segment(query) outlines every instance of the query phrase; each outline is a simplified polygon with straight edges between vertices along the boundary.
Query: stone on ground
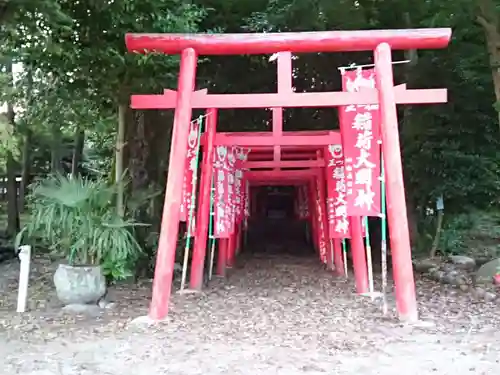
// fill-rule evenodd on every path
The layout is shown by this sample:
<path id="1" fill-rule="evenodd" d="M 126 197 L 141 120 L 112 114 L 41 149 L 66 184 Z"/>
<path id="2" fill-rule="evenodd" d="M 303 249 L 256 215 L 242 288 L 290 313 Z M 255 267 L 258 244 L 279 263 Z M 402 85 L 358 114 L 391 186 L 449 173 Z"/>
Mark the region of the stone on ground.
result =
<path id="1" fill-rule="evenodd" d="M 439 259 L 418 259 L 420 260 L 416 260 L 412 263 L 414 264 L 414 268 L 417 272 L 426 273 L 430 271 L 432 269 L 438 267 L 441 263 Z"/>
<path id="2" fill-rule="evenodd" d="M 479 283 L 491 283 L 493 278 L 500 270 L 500 258 L 491 261 L 487 263 L 480 267 L 476 274 L 476 282 Z"/>
<path id="3" fill-rule="evenodd" d="M 70 304 L 63 307 L 63 312 L 80 315 L 86 315 L 94 317 L 100 315 L 102 311 L 100 307 L 96 305 L 84 304 Z"/>
<path id="4" fill-rule="evenodd" d="M 459 268 L 467 270 L 471 270 L 475 268 L 476 264 L 475 259 L 471 258 L 471 257 L 459 255 L 453 255 L 449 257 L 449 259 L 453 264 Z"/>

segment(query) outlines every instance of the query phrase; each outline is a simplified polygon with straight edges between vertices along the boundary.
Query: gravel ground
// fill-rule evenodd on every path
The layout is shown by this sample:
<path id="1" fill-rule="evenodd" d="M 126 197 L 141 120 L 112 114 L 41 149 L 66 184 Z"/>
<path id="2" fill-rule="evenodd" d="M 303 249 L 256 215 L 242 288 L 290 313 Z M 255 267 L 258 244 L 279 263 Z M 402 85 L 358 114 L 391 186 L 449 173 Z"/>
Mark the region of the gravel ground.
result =
<path id="1" fill-rule="evenodd" d="M 217 374 L 280 374 L 287 375 L 310 374 L 420 374 L 493 374 L 500 370 L 498 307 L 494 304 L 474 303 L 468 295 L 426 280 L 416 280 L 422 319 L 434 325 L 426 328 L 402 325 L 397 321 L 393 308 L 385 318 L 378 304 L 354 295 L 352 278 L 348 281 L 336 278 L 321 267 L 315 259 L 257 254 L 248 259 L 242 259 L 226 280 L 215 280 L 202 295 L 175 294 L 168 320 L 150 327 L 130 324 L 131 319 L 146 314 L 151 282 L 111 289 L 110 296 L 117 306 L 93 317 L 62 314 L 51 286 L 53 264 L 40 258 L 35 261 L 30 293 L 32 312 L 20 315 L 14 314 L 16 262 L 0 266 L 0 287 L 3 293 L 0 303 L 0 374 L 72 375 L 109 374 L 133 375 L 170 374 L 174 375 Z"/>

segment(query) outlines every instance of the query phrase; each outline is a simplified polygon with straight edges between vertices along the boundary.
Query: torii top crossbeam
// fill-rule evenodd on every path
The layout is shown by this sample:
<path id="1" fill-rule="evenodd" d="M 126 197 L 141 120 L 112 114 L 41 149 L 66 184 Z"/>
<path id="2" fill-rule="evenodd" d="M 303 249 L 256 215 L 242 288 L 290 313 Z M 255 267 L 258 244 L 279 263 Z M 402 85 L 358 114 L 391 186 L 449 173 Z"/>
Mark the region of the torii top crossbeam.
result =
<path id="1" fill-rule="evenodd" d="M 451 36 L 451 28 L 430 28 L 426 29 L 377 30 L 342 31 L 273 33 L 259 34 L 254 33 L 224 34 L 126 34 L 126 46 L 129 51 L 143 53 L 155 51 L 170 54 L 177 54 L 187 48 L 192 48 L 201 55 L 270 54 L 283 51 L 295 53 L 334 52 L 347 51 L 367 51 L 374 50 L 380 43 L 388 43 L 393 50 L 421 49 L 432 49 L 445 48 L 449 43 Z"/>

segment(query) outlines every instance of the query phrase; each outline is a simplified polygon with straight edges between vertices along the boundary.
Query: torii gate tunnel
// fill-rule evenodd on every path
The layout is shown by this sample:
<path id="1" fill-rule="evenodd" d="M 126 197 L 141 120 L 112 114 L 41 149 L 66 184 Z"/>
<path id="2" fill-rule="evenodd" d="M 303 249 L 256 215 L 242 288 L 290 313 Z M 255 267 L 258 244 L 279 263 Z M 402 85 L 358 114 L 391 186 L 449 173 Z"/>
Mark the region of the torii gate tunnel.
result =
<path id="1" fill-rule="evenodd" d="M 206 129 L 201 139 L 203 154 L 190 282 L 191 289 L 201 289 L 210 212 L 210 201 L 214 148 L 221 145 L 248 147 L 252 150 L 245 164 L 247 179 L 253 185 L 287 185 L 306 184 L 319 192 L 315 197 L 325 213 L 325 147 L 342 144 L 341 133 L 334 131 L 283 132 L 282 109 L 292 107 L 343 107 L 351 105 L 378 105 L 380 120 L 380 139 L 384 165 L 387 196 L 387 215 L 398 313 L 401 320 L 414 320 L 418 319 L 403 178 L 396 104 L 411 104 L 443 103 L 447 101 L 447 89 L 407 89 L 406 85 L 394 86 L 391 50 L 404 50 L 445 48 L 451 39 L 451 28 L 436 29 L 378 30 L 251 34 L 126 34 L 126 44 L 129 51 L 138 53 L 157 52 L 181 55 L 180 67 L 177 91 L 167 90 L 161 95 L 132 95 L 131 102 L 132 109 L 175 109 L 172 141 L 161 229 L 149 316 L 156 321 L 167 317 L 171 291 L 179 224 L 183 180 L 185 172 L 189 130 L 193 109 L 207 109 Z M 295 93 L 292 87 L 292 53 L 342 52 L 343 51 L 374 51 L 375 87 L 356 91 Z M 254 94 L 209 94 L 206 90 L 194 91 L 198 55 L 271 54 L 278 53 L 278 93 Z M 272 108 L 272 132 L 250 133 L 216 133 L 217 111 L 236 108 Z M 366 259 L 364 255 L 360 220 L 350 220 L 351 247 L 357 292 L 367 292 Z M 217 271 L 221 276 L 234 260 L 234 236 L 226 240 L 220 240 Z M 342 258 L 339 242 L 335 240 L 327 262 L 335 264 L 336 273 L 341 274 L 343 269 Z M 319 225 L 326 226 L 324 214 Z"/>

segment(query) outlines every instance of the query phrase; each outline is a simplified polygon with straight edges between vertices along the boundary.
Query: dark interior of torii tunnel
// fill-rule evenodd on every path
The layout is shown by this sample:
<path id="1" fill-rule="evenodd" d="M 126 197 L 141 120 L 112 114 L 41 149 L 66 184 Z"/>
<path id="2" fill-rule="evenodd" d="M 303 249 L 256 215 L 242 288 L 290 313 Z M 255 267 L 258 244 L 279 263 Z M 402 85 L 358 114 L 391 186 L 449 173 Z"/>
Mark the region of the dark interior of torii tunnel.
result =
<path id="1" fill-rule="evenodd" d="M 282 256 L 317 257 L 312 242 L 312 229 L 308 220 L 301 220 L 297 218 L 294 208 L 295 195 L 297 191 L 296 186 L 260 186 L 252 188 L 256 190 L 255 197 L 255 209 L 249 219 L 246 240 L 242 245 L 242 251 L 245 256 L 258 255 Z M 375 272 L 379 272 L 381 259 L 381 220 L 377 218 L 369 218 L 368 225 L 373 267 Z M 352 268 L 352 262 L 348 247 L 348 241 L 346 241 L 348 265 Z"/>

